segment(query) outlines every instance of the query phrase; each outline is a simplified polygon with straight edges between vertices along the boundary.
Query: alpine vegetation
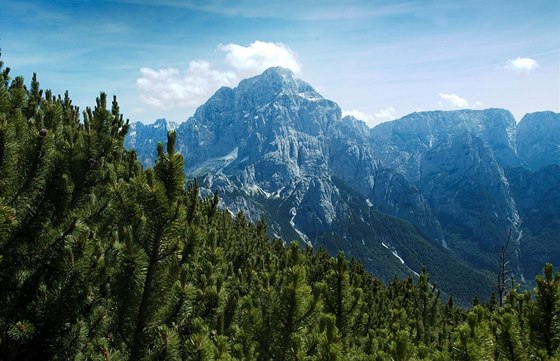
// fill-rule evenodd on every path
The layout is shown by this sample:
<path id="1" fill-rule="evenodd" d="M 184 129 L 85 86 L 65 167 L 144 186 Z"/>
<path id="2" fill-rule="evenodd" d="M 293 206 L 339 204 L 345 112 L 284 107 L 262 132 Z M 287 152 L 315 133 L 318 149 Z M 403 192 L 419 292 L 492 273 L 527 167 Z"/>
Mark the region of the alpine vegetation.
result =
<path id="1" fill-rule="evenodd" d="M 166 132 L 165 139 L 154 145 L 153 167 L 144 167 L 135 150 L 124 149 L 124 139 L 131 128 L 119 110 L 118 102 L 101 93 L 93 107 L 80 112 L 67 93 L 61 97 L 41 89 L 35 74 L 28 87 L 22 77 L 11 78 L 8 69 L 0 65 L 0 360 L 491 360 L 551 360 L 560 358 L 560 275 L 547 263 L 532 292 L 508 287 L 502 302 L 482 294 L 470 308 L 458 308 L 453 297 L 443 296 L 425 269 L 411 264 L 417 273 L 383 282 L 367 271 L 364 264 L 341 252 L 334 259 L 325 250 L 270 236 L 265 221 L 252 221 L 242 212 L 233 215 L 220 205 L 220 193 L 202 195 L 202 186 L 196 181 L 187 182 L 189 164 L 181 153 L 181 130 Z M 360 232 L 392 235 L 394 242 L 371 252 L 377 259 L 410 260 L 402 249 L 407 234 L 414 234 L 421 246 L 444 254 L 445 247 L 429 242 L 409 223 L 366 207 L 356 208 L 365 219 Z M 332 196 L 346 198 L 343 208 L 358 204 L 356 192 L 336 179 L 304 178 L 307 191 L 298 195 L 298 185 L 291 185 L 303 204 L 316 192 L 338 185 Z M 227 153 L 212 148 L 207 168 L 221 167 L 234 159 L 253 158 L 224 141 Z M 348 132 L 354 120 L 337 123 L 328 118 L 316 118 L 318 124 L 296 124 L 307 132 Z M 323 168 L 315 151 L 324 146 L 309 137 L 309 146 L 300 151 L 306 169 Z M 300 99 L 336 109 L 334 104 L 319 99 L 310 89 L 302 87 Z M 269 188 L 253 190 L 264 196 L 284 179 L 273 172 L 253 177 L 269 178 Z M 297 208 L 283 224 L 304 224 Z M 291 144 L 279 144 L 268 151 L 290 155 Z M 212 144 L 211 134 L 200 124 L 198 134 Z M 280 112 L 276 117 L 253 119 L 257 122 L 281 121 Z M 225 99 L 236 96 L 227 88 L 218 94 Z M 354 153 L 332 151 L 341 161 Z M 405 179 L 388 171 L 380 179 Z M 327 244 L 345 242 L 332 233 Z M 369 151 L 358 146 L 351 149 L 368 157 Z M 396 268 L 395 263 L 387 262 L 387 274 Z M 344 220 L 331 218 L 331 224 L 341 225 Z M 465 144 L 482 147 L 467 137 Z M 272 166 L 277 158 L 262 161 Z M 221 112 L 231 111 L 228 104 Z"/>

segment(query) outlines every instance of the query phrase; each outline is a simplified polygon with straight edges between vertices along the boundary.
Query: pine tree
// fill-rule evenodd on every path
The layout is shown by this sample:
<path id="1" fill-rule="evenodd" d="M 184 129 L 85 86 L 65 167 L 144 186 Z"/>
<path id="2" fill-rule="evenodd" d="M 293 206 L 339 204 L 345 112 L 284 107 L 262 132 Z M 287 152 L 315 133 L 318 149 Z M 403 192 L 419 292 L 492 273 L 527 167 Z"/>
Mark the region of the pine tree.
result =
<path id="1" fill-rule="evenodd" d="M 107 183 L 107 177 L 114 169 L 102 159 L 93 167 L 88 161 L 86 138 L 93 140 L 104 138 L 113 155 L 122 151 L 122 140 L 126 131 L 121 117 L 118 122 L 100 109 L 95 110 L 100 124 L 111 123 L 118 134 L 113 136 L 91 131 L 87 134 L 79 122 L 78 111 L 67 99 L 55 98 L 48 90 L 44 95 L 34 74 L 29 92 L 20 76 L 9 83 L 8 69 L 1 71 L 0 94 L 0 211 L 7 215 L 6 221 L 0 221 L 0 287 L 3 291 L 0 298 L 0 325 L 7 336 L 0 338 L 0 354 L 10 358 L 44 358 L 86 352 L 87 346 L 78 335 L 87 335 L 89 344 L 101 342 L 107 322 L 106 303 L 95 296 L 107 292 L 107 278 L 111 271 L 106 262 L 111 256 L 111 242 L 100 244 L 99 239 L 109 235 L 104 214 L 108 199 L 102 189 Z M 89 179 L 88 187 L 83 185 L 82 179 Z"/>
<path id="2" fill-rule="evenodd" d="M 549 356 L 553 356 L 558 349 L 560 342 L 560 273 L 553 274 L 553 264 L 547 263 L 544 268 L 544 276 L 540 275 L 536 277 L 537 286 L 534 291 L 535 297 L 535 304 L 532 312 L 530 316 L 531 336 L 531 340 L 537 348 L 542 348 Z"/>
<path id="3" fill-rule="evenodd" d="M 496 324 L 496 345 L 498 360 L 522 361 L 527 360 L 526 350 L 522 342 L 522 335 L 516 318 L 512 313 L 502 310 L 501 314 L 495 316 Z"/>
<path id="4" fill-rule="evenodd" d="M 335 315 L 336 326 L 344 340 L 348 335 L 353 323 L 360 304 L 363 292 L 361 288 L 357 286 L 359 280 L 354 276 L 354 285 L 350 281 L 350 275 L 348 271 L 348 262 L 345 258 L 343 253 L 339 253 L 337 257 L 336 261 L 332 260 L 332 268 L 325 277 L 324 298 L 325 311 Z"/>
<path id="5" fill-rule="evenodd" d="M 411 276 L 403 280 L 396 278 L 386 285 L 354 260 L 348 262 L 341 253 L 334 259 L 323 250 L 301 249 L 296 242 L 286 247 L 280 239 L 269 239 L 264 220 L 253 224 L 242 212 L 234 217 L 221 207 L 218 193 L 203 199 L 196 179 L 186 187 L 183 158 L 175 151 L 176 133 L 170 132 L 167 144 L 158 145 L 158 160 L 153 169 L 143 169 L 133 152 L 123 150 L 123 140 L 128 128 L 115 97 L 110 105 L 102 92 L 93 109 L 87 107 L 81 117 L 66 91 L 63 97 L 41 90 L 35 73 L 28 88 L 21 77 L 10 78 L 0 61 L 0 360 L 267 360 L 551 360 L 560 357 L 560 274 L 554 275 L 552 265 L 546 265 L 533 294 L 511 287 L 500 306 L 497 298 L 465 310 L 456 307 L 451 297 L 444 306 L 424 269 L 417 283 Z"/>
<path id="6" fill-rule="evenodd" d="M 392 360 L 399 361 L 405 361 L 409 360 L 413 357 L 414 353 L 414 349 L 412 344 L 410 341 L 409 332 L 406 330 L 400 330 L 395 332 L 394 338 L 389 345 L 389 351 Z"/>
<path id="7" fill-rule="evenodd" d="M 320 321 L 318 340 L 316 360 L 327 361 L 331 361 L 344 360 L 345 358 L 344 350 L 341 337 L 336 326 L 336 318 L 331 315 L 323 315 Z"/>
<path id="8" fill-rule="evenodd" d="M 124 257 L 125 263 L 132 268 L 129 277 L 142 280 L 141 287 L 134 292 L 139 296 L 139 305 L 137 311 L 130 321 L 133 332 L 132 338 L 124 341 L 130 344 L 130 360 L 139 360 L 149 353 L 147 349 L 148 341 L 155 336 L 150 330 L 156 329 L 161 321 L 154 318 L 158 308 L 156 301 L 167 299 L 174 283 L 173 278 L 180 269 L 181 241 L 184 235 L 184 225 L 186 221 L 184 164 L 182 156 L 174 151 L 176 133 L 171 132 L 168 136 L 167 152 L 164 152 L 162 143 L 158 145 L 158 161 L 153 170 L 148 170 L 134 178 L 128 183 L 115 184 L 117 212 L 122 215 L 121 224 L 130 224 L 132 227 L 123 227 L 121 231 L 124 237 L 129 239 L 129 253 L 131 257 Z M 143 273 L 144 268 L 146 274 L 138 275 L 139 271 Z M 133 286 L 134 281 L 125 283 Z"/>
<path id="9" fill-rule="evenodd" d="M 273 354 L 273 360 L 300 360 L 309 351 L 309 335 L 313 332 L 312 325 L 317 323 L 316 317 L 321 307 L 319 291 L 313 292 L 311 287 L 307 283 L 306 270 L 301 260 L 301 253 L 298 244 L 294 242 L 287 251 L 287 267 L 282 278 L 281 287 L 278 291 L 278 303 L 274 312 L 275 321 L 278 325 Z"/>
<path id="10" fill-rule="evenodd" d="M 416 334 L 416 341 L 421 342 L 425 345 L 429 345 L 434 341 L 438 334 L 433 330 L 437 327 L 439 321 L 440 311 L 439 307 L 441 303 L 440 304 L 439 296 L 440 292 L 435 285 L 430 284 L 430 280 L 426 269 L 424 266 L 413 295 L 416 326 L 415 324 Z"/>
<path id="11" fill-rule="evenodd" d="M 474 307 L 468 314 L 467 319 L 467 323 L 461 325 L 457 328 L 454 336 L 455 340 L 453 344 L 452 353 L 453 360 L 471 361 L 493 360 L 495 355 L 494 348 L 495 343 L 490 328 L 488 311 L 479 305 Z"/>

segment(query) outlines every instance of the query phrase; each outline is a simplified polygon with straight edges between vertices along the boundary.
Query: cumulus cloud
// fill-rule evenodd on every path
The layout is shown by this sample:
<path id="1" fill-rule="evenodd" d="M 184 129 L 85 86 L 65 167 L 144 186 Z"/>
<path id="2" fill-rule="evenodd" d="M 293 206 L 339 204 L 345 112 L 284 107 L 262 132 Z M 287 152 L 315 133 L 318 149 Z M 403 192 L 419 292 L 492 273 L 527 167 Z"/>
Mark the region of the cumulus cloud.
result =
<path id="1" fill-rule="evenodd" d="M 446 106 L 452 108 L 468 108 L 469 104 L 467 100 L 453 93 L 439 93 L 441 100 L 437 103 L 442 106 Z"/>
<path id="2" fill-rule="evenodd" d="M 164 68 L 155 70 L 148 67 L 141 68 L 140 71 L 142 76 L 136 81 L 136 85 L 139 92 L 140 100 L 146 104 L 161 109 L 169 109 L 175 107 L 191 107 L 199 105 L 206 100 L 210 92 L 214 91 L 219 87 L 225 85 L 229 85 L 235 80 L 235 74 L 230 71 L 220 71 L 213 69 L 211 64 L 205 61 L 191 61 L 185 73 L 175 68 Z"/>
<path id="3" fill-rule="evenodd" d="M 392 120 L 396 118 L 396 112 L 394 107 L 389 106 L 381 109 L 376 112 L 372 114 L 367 114 L 358 110 L 348 110 L 350 111 L 343 110 L 341 115 L 345 116 L 349 115 L 354 117 L 365 122 L 370 128 L 385 121 Z"/>
<path id="4" fill-rule="evenodd" d="M 372 117 L 371 115 L 364 113 L 358 110 L 342 110 L 342 115 L 343 117 L 348 116 L 352 116 L 367 123 L 369 122 L 369 121 Z"/>
<path id="5" fill-rule="evenodd" d="M 246 47 L 236 44 L 219 45 L 218 49 L 226 53 L 226 63 L 239 72 L 248 75 L 254 75 L 262 72 L 268 68 L 275 66 L 280 66 L 289 69 L 298 74 L 301 70 L 301 66 L 298 61 L 294 52 L 288 47 L 281 43 L 275 43 L 256 41 Z"/>
<path id="6" fill-rule="evenodd" d="M 375 118 L 382 121 L 391 120 L 395 119 L 395 108 L 390 106 L 390 107 L 383 108 L 378 111 L 379 112 L 374 113 L 374 118 Z"/>
<path id="7" fill-rule="evenodd" d="M 185 71 L 171 67 L 156 69 L 145 67 L 140 69 L 141 77 L 136 80 L 136 87 L 141 101 L 148 106 L 160 109 L 183 108 L 191 110 L 205 102 L 220 86 L 234 86 L 243 78 L 256 75 L 273 66 L 280 66 L 290 69 L 296 73 L 301 72 L 301 66 L 294 52 L 284 44 L 256 41 L 247 47 L 236 44 L 219 45 L 217 49 L 225 53 L 224 61 L 227 69 L 218 69 L 208 61 L 202 60 L 191 61 Z"/>
<path id="8" fill-rule="evenodd" d="M 538 67 L 538 63 L 533 58 L 526 58 L 518 57 L 512 60 L 508 60 L 505 66 L 506 69 L 513 71 L 517 73 L 521 73 L 525 74 L 530 72 Z"/>

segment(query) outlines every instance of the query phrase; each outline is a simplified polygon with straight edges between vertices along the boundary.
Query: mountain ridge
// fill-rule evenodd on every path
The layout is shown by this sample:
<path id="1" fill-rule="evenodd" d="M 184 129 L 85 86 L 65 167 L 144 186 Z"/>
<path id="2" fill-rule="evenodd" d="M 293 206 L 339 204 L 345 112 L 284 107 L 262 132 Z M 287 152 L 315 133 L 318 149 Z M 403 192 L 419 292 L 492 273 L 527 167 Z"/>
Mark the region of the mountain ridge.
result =
<path id="1" fill-rule="evenodd" d="M 429 264 L 429 252 L 418 251 L 424 239 L 428 247 L 443 247 L 448 268 L 463 261 L 472 273 L 486 277 L 485 291 L 477 293 L 489 295 L 495 251 L 504 241 L 509 229 L 513 229 L 516 241 L 511 256 L 516 277 L 524 279 L 524 269 L 533 269 L 533 265 L 524 265 L 524 258 L 520 256 L 523 214 L 519 214 L 506 174 L 506 169 L 535 169 L 526 165 L 528 158 L 518 157 L 517 125 L 511 113 L 503 109 L 443 111 L 415 113 L 370 129 L 361 121 L 349 116 L 343 117 L 339 105 L 319 95 L 308 83 L 295 78 L 293 72 L 280 68 L 271 68 L 258 76 L 243 80 L 236 88 L 221 88 L 185 122 L 173 127 L 162 120 L 151 136 L 139 137 L 138 132 L 149 132 L 150 127 L 131 125 L 132 137 L 127 137 L 126 146 L 137 150 L 141 160 L 149 166 L 154 158 L 152 142 L 165 141 L 160 135 L 174 127 L 177 133 L 177 149 L 185 158 L 185 173 L 198 177 L 203 193 L 220 190 L 223 205 L 233 212 L 243 211 L 252 219 L 267 217 L 272 234 L 287 239 L 298 239 L 315 247 L 326 246 L 331 253 L 343 250 L 362 260 L 371 270 L 376 262 L 393 264 L 389 268 L 411 273 L 419 272 L 418 264 Z M 408 230 L 405 238 L 416 241 L 398 243 L 401 248 L 390 251 L 389 238 L 397 236 L 389 230 L 373 235 L 356 230 L 361 227 L 383 227 L 358 210 L 364 204 L 398 220 L 394 227 Z M 534 151 L 534 164 L 555 164 L 554 157 L 545 158 L 529 136 L 524 144 Z M 433 277 L 445 281 L 444 266 Z M 353 229 L 346 229 L 343 219 L 351 223 L 360 220 Z M 412 255 L 401 258 L 394 257 L 399 253 Z M 552 133 L 550 142 L 553 146 L 556 138 Z M 371 249 L 363 249 L 363 244 L 371 244 Z M 416 264 L 416 269 L 410 269 L 407 264 Z M 552 113 L 552 119 L 558 118 L 558 113 Z M 358 245 L 360 252 L 351 251 Z M 350 197 L 347 188 L 355 192 Z"/>

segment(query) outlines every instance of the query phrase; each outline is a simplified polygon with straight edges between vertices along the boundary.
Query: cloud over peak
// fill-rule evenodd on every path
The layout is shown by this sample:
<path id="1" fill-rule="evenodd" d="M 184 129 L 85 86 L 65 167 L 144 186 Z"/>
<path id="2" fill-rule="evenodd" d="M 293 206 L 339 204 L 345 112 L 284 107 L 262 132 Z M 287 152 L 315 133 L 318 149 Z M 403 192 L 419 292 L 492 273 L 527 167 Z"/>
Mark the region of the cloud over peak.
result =
<path id="1" fill-rule="evenodd" d="M 183 75 L 179 69 L 169 67 L 155 70 L 148 67 L 141 68 L 140 72 L 142 76 L 136 80 L 136 86 L 139 93 L 140 100 L 147 105 L 160 109 L 168 109 L 176 107 L 195 107 L 201 104 L 208 96 L 211 92 L 216 90 L 220 86 L 232 84 L 236 77 L 234 72 L 228 71 L 220 71 L 213 69 L 211 64 L 206 61 L 190 61 L 188 68 Z"/>
<path id="2" fill-rule="evenodd" d="M 275 66 L 279 66 L 290 69 L 296 74 L 301 71 L 301 66 L 298 61 L 294 52 L 288 47 L 281 43 L 274 43 L 268 42 L 256 41 L 246 47 L 232 43 L 224 45 L 219 45 L 218 49 L 226 53 L 225 62 L 237 71 L 241 73 L 247 73 L 249 76 L 258 74 L 271 67 Z"/>
<path id="3" fill-rule="evenodd" d="M 447 107 L 456 108 L 465 108 L 469 107 L 469 104 L 467 100 L 453 93 L 439 93 L 439 95 L 441 99 L 438 103 L 440 105 L 449 106 Z"/>
<path id="4" fill-rule="evenodd" d="M 367 114 L 361 111 L 357 110 L 348 110 L 350 111 L 343 110 L 342 113 L 343 116 L 352 116 L 356 118 L 365 122 L 370 128 L 385 121 L 392 120 L 396 118 L 396 111 L 394 107 L 390 106 L 383 108 L 372 114 Z"/>
<path id="5" fill-rule="evenodd" d="M 442 108 L 451 110 L 454 109 L 462 109 L 469 108 L 474 109 L 483 107 L 483 103 L 478 100 L 470 103 L 467 99 L 463 98 L 458 95 L 454 93 L 439 93 L 440 99 L 437 104 Z"/>
<path id="6" fill-rule="evenodd" d="M 301 72 L 301 65 L 297 59 L 295 52 L 282 43 L 256 41 L 248 46 L 244 46 L 232 43 L 218 46 L 218 50 L 225 53 L 224 61 L 227 69 L 218 69 L 212 64 L 205 60 L 197 60 L 189 62 L 188 68 L 183 72 L 179 69 L 170 67 L 155 69 L 144 67 L 140 69 L 141 77 L 136 80 L 136 86 L 140 100 L 148 106 L 160 109 L 184 108 L 185 112 L 190 111 L 204 102 L 221 86 L 235 86 L 241 79 L 259 74 L 270 67 L 281 66 L 290 69 L 295 73 Z"/>

